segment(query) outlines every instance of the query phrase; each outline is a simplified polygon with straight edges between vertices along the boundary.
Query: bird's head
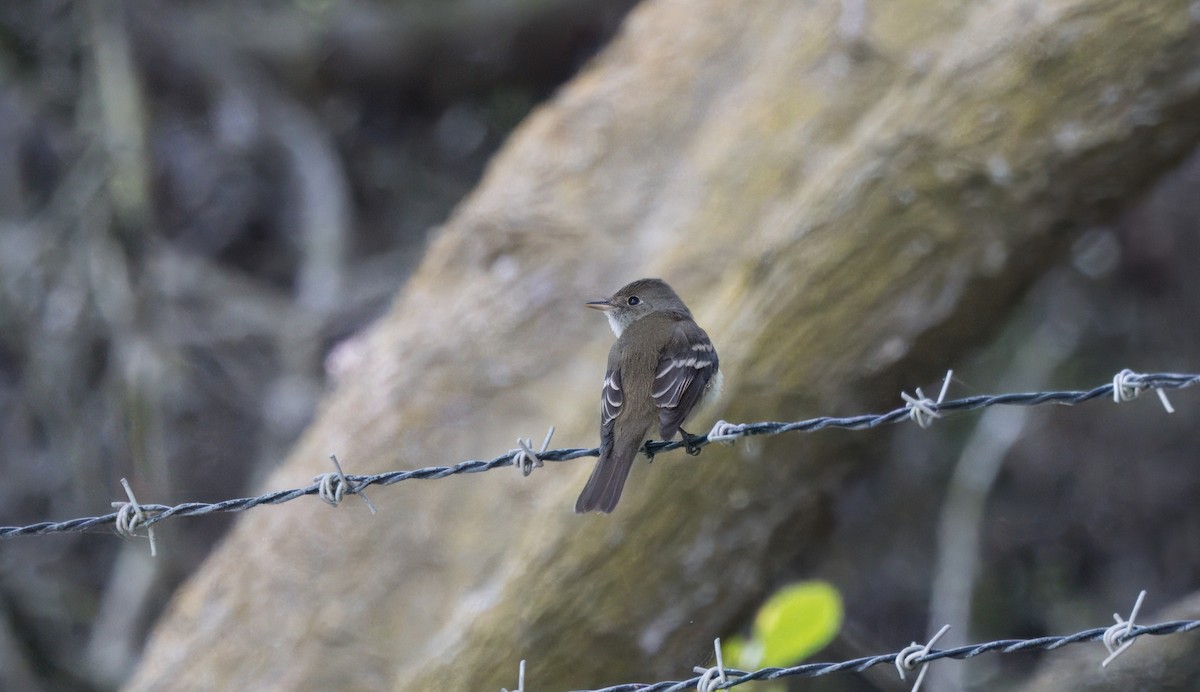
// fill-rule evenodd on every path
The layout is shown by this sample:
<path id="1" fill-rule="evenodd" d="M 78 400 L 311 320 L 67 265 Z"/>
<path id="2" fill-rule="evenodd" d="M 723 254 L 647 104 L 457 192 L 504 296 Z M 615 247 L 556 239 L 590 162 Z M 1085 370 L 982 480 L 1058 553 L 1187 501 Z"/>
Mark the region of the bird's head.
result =
<path id="1" fill-rule="evenodd" d="M 670 286 L 660 279 L 650 278 L 637 280 L 621 288 L 611 298 L 585 303 L 587 307 L 603 311 L 608 318 L 613 331 L 619 337 L 627 326 L 654 312 L 669 311 L 681 313 L 686 316 L 690 316 L 688 309 Z"/>

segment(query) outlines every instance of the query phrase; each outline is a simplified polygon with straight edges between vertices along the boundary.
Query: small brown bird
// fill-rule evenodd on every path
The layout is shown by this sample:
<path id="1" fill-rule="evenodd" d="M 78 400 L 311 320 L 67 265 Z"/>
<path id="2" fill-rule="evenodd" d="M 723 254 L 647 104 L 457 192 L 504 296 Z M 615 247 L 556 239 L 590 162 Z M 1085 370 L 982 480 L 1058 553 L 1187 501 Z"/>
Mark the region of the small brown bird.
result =
<path id="1" fill-rule="evenodd" d="M 609 354 L 601 400 L 601 436 L 599 460 L 575 507 L 577 514 L 592 511 L 611 512 L 617 504 L 636 455 L 655 422 L 663 440 L 671 440 L 679 430 L 687 440 L 691 436 L 680 426 L 721 391 L 721 378 L 717 354 L 706 332 L 697 325 L 687 307 L 669 285 L 660 279 L 641 279 L 625 286 L 607 300 L 588 302 L 586 306 L 604 311 L 617 338 Z"/>

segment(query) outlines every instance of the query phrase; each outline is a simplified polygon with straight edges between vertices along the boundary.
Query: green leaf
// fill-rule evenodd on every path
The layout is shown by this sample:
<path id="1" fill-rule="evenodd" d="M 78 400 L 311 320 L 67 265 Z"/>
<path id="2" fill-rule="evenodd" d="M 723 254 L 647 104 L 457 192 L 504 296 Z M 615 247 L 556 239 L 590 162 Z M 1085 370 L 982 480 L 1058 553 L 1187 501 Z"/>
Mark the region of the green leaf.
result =
<path id="1" fill-rule="evenodd" d="M 784 667 L 793 665 L 824 648 L 839 633 L 843 612 L 840 595 L 832 585 L 823 581 L 806 581 L 787 586 L 775 593 L 761 608 L 755 619 L 751 639 L 732 638 L 723 649 L 723 655 L 735 668 L 754 669 L 762 667 Z"/>

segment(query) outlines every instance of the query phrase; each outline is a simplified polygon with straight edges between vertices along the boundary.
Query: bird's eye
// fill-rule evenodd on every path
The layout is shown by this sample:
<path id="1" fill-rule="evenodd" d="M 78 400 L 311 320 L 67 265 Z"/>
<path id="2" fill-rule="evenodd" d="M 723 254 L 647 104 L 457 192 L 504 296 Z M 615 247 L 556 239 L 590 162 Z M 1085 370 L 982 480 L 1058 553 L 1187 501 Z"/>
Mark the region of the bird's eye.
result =
<path id="1" fill-rule="evenodd" d="M 638 296 L 630 296 L 627 300 L 628 305 L 632 306 L 636 306 L 641 302 Z"/>

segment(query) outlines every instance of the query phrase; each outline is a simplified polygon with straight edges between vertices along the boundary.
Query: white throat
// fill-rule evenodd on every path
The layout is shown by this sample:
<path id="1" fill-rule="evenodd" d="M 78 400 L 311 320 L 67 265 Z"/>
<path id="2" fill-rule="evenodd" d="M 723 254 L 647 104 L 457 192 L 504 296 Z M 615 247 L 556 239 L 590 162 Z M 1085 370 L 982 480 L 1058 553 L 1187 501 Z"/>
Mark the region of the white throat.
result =
<path id="1" fill-rule="evenodd" d="M 627 325 L 627 323 L 621 320 L 618 316 L 616 310 L 610 310 L 605 313 L 611 328 L 615 335 L 619 338 Z"/>

